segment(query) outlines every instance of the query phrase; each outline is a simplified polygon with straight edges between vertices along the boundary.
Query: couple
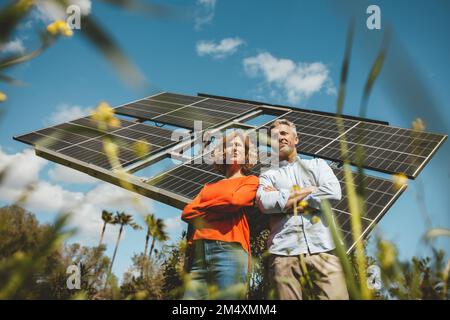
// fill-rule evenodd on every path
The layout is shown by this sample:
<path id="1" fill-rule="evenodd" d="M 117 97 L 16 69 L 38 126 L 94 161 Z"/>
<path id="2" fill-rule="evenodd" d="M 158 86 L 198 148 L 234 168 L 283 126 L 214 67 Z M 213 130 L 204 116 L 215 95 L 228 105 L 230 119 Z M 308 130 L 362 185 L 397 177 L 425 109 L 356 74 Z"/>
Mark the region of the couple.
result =
<path id="1" fill-rule="evenodd" d="M 322 159 L 304 160 L 297 157 L 296 146 L 299 141 L 294 124 L 288 120 L 278 119 L 270 127 L 271 138 L 279 141 L 272 141 L 272 146 L 279 146 L 273 151 L 279 155 L 279 167 L 270 169 L 257 177 L 249 174 L 251 167 L 249 159 L 251 150 L 249 138 L 242 133 L 236 132 L 223 139 L 223 153 L 219 156 L 227 160 L 226 164 L 216 164 L 217 168 L 227 177 L 217 182 L 205 185 L 196 198 L 184 208 L 181 219 L 189 224 L 188 241 L 190 250 L 187 258 L 189 262 L 188 275 L 189 279 L 184 296 L 185 299 L 207 299 L 211 298 L 234 299 L 245 298 L 249 276 L 250 256 L 250 233 L 246 215 L 253 205 L 257 205 L 261 213 L 270 215 L 270 232 L 268 243 L 270 258 L 270 275 L 278 299 L 302 299 L 302 285 L 299 278 L 307 271 L 319 275 L 312 280 L 313 284 L 320 291 L 319 299 L 349 299 L 343 272 L 339 260 L 333 253 L 334 245 L 330 232 L 319 211 L 321 199 L 341 199 L 340 184 L 330 167 Z M 303 200 L 298 210 L 299 215 L 294 214 L 294 207 Z M 314 210 L 314 214 L 303 212 L 305 210 Z"/>

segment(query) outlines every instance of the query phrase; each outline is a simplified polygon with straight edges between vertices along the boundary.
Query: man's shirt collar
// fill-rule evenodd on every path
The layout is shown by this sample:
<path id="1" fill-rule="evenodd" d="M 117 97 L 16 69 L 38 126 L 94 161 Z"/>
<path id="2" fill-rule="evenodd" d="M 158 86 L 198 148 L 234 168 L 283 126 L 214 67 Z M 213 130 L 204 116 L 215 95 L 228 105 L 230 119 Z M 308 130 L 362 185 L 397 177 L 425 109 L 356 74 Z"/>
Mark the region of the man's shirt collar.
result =
<path id="1" fill-rule="evenodd" d="M 298 154 L 297 156 L 293 162 L 290 162 L 286 160 L 280 161 L 279 162 L 279 167 L 284 167 L 289 165 L 293 165 L 294 164 L 300 160 L 301 160 L 300 156 Z"/>

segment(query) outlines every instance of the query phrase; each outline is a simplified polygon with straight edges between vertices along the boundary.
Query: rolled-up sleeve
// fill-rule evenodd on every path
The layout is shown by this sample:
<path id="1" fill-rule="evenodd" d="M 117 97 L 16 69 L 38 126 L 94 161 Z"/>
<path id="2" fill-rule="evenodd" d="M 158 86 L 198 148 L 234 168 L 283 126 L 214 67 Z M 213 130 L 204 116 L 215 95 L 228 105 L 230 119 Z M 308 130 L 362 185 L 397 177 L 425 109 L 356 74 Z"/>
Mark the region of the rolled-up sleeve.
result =
<path id="1" fill-rule="evenodd" d="M 285 207 L 290 195 L 290 190 L 286 189 L 281 189 L 277 191 L 263 191 L 264 187 L 270 186 L 273 187 L 272 181 L 268 175 L 263 173 L 259 178 L 259 185 L 256 196 L 256 201 L 261 212 L 266 214 L 279 213 L 283 212 L 284 207 Z"/>
<path id="2" fill-rule="evenodd" d="M 317 190 L 305 198 L 309 206 L 320 210 L 320 204 L 322 199 L 335 200 L 340 200 L 342 196 L 341 186 L 338 180 L 333 171 L 324 159 L 315 159 L 316 161 L 315 165 L 318 167 L 314 170 L 316 173 L 316 182 Z"/>

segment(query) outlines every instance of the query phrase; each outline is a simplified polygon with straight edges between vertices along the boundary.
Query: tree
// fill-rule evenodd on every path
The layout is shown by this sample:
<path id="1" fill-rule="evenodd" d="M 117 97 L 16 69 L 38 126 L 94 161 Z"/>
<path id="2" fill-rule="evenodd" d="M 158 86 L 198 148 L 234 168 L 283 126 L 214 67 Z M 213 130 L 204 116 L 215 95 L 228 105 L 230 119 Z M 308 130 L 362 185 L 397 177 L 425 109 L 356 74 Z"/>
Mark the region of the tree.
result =
<path id="1" fill-rule="evenodd" d="M 128 299 L 158 299 L 156 300 L 164 299 L 164 291 L 163 289 L 164 277 L 160 263 L 156 261 L 151 261 L 142 253 L 140 254 L 135 254 L 132 259 L 133 263 L 124 275 L 121 287 L 121 294 L 123 298 Z M 142 274 L 142 266 L 145 265 L 145 270 Z"/>
<path id="2" fill-rule="evenodd" d="M 145 243 L 144 256 L 146 256 L 148 243 L 150 237 L 152 237 L 152 241 L 151 243 L 149 255 L 149 259 L 151 259 L 152 254 L 154 247 L 156 241 L 163 242 L 168 240 L 169 238 L 165 230 L 166 226 L 163 220 L 159 218 L 156 218 L 152 213 L 146 216 L 145 220 L 147 227 L 146 241 Z"/>
<path id="3" fill-rule="evenodd" d="M 64 246 L 62 240 L 68 236 L 67 232 L 62 230 L 66 227 L 67 216 L 58 218 L 53 225 L 39 224 L 34 215 L 15 204 L 14 206 L 0 208 L 0 231 L 2 235 L 0 239 L 0 298 L 17 299 L 70 299 L 75 295 L 90 299 L 96 298 L 101 291 L 101 285 L 107 273 L 109 265 L 109 258 L 104 255 L 105 247 L 86 247 L 76 243 Z M 81 283 L 80 290 L 70 290 L 67 285 L 67 268 L 72 265 L 79 266 Z"/>
<path id="4" fill-rule="evenodd" d="M 73 231 L 63 231 L 67 221 L 67 215 L 59 216 L 53 225 L 40 225 L 33 214 L 16 205 L 0 208 L 0 230 L 2 235 L 0 239 L 0 299 L 66 299 L 71 297 L 72 293 L 65 286 L 65 281 L 53 281 L 61 278 L 65 269 L 64 261 L 61 257 L 62 240 L 71 235 Z"/>
<path id="5" fill-rule="evenodd" d="M 119 224 L 120 226 L 119 232 L 114 251 L 109 270 L 108 275 L 108 279 L 112 272 L 113 263 L 114 263 L 117 252 L 124 226 L 130 226 L 132 229 L 137 230 L 142 228 L 134 222 L 132 216 L 127 214 L 123 212 L 116 212 L 116 214 L 114 218 L 114 222 L 115 224 Z M 106 282 L 105 285 L 106 287 Z"/>
<path id="6" fill-rule="evenodd" d="M 103 210 L 102 213 L 102 220 L 104 221 L 103 225 L 100 239 L 98 247 L 99 245 L 99 248 L 102 244 L 104 236 L 105 231 L 107 224 L 113 224 L 115 223 L 115 219 L 114 218 L 113 213 L 106 210 Z"/>
<path id="7" fill-rule="evenodd" d="M 49 229 L 47 225 L 40 225 L 34 215 L 21 207 L 16 205 L 0 208 L 0 259 L 10 256 L 16 252 L 28 252 L 36 248 L 38 244 L 45 236 Z"/>
<path id="8" fill-rule="evenodd" d="M 88 248 L 77 243 L 65 246 L 63 255 L 66 260 L 72 264 L 77 265 L 80 269 L 81 288 L 86 294 L 88 298 L 92 299 L 98 297 L 99 293 L 101 293 L 102 287 L 104 280 L 107 275 L 110 259 L 104 255 L 105 250 L 105 246 Z"/>
<path id="9" fill-rule="evenodd" d="M 175 245 L 165 246 L 166 251 L 165 254 L 165 258 L 161 266 L 164 279 L 163 287 L 164 299 L 181 299 L 184 292 L 184 280 L 186 273 L 185 263 L 186 259 L 187 241 L 187 233 L 183 231 L 181 238 Z"/>

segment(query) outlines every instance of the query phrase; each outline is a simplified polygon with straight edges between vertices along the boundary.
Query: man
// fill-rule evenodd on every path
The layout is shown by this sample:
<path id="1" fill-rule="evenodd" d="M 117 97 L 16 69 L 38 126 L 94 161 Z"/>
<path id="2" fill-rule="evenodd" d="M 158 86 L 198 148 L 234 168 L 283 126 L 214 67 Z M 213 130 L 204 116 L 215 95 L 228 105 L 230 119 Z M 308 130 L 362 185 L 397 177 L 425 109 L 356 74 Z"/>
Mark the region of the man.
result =
<path id="1" fill-rule="evenodd" d="M 264 213 L 270 215 L 270 233 L 268 241 L 268 245 L 271 256 L 270 271 L 279 299 L 302 299 L 307 288 L 299 281 L 302 276 L 309 277 L 312 289 L 317 293 L 320 299 L 348 299 L 348 293 L 342 268 L 338 257 L 333 254 L 334 245 L 330 231 L 325 220 L 320 211 L 320 199 L 341 200 L 341 190 L 339 182 L 331 169 L 323 159 L 302 160 L 297 154 L 296 147 L 299 141 L 295 126 L 291 121 L 280 119 L 274 122 L 270 129 L 272 141 L 272 149 L 279 157 L 279 167 L 270 169 L 260 175 L 260 182 L 256 197 L 259 208 Z M 297 214 L 294 214 L 294 206 L 297 206 Z"/>

